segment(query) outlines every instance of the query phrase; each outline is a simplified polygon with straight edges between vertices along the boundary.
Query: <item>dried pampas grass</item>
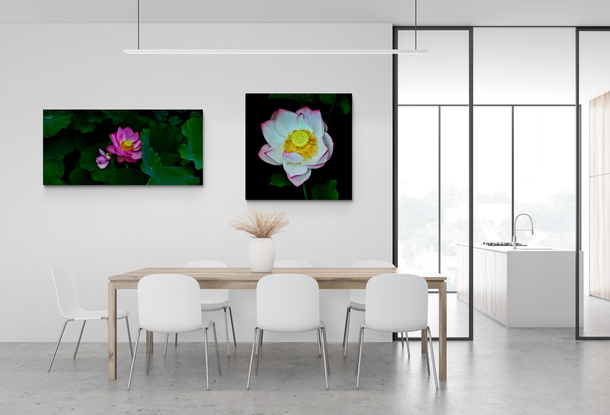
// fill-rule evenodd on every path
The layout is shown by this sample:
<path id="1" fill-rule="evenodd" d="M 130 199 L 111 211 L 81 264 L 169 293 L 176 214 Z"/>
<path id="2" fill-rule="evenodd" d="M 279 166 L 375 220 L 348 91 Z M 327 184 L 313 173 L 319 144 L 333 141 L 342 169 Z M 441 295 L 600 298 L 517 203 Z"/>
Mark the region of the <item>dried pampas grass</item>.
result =
<path id="1" fill-rule="evenodd" d="M 233 220 L 228 224 L 236 230 L 246 232 L 254 238 L 268 238 L 282 231 L 283 228 L 289 225 L 289 220 L 287 214 L 283 212 L 269 211 L 265 209 L 252 209 L 250 214 L 246 213 L 242 214 L 236 214 L 236 219 Z"/>

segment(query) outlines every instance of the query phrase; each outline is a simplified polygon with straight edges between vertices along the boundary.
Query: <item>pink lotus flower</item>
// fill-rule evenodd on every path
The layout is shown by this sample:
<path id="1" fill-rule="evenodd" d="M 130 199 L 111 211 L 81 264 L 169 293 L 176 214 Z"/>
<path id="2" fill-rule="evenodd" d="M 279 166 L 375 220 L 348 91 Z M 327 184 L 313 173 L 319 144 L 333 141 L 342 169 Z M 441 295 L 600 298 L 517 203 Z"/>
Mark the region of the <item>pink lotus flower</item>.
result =
<path id="1" fill-rule="evenodd" d="M 268 144 L 264 145 L 257 155 L 264 161 L 273 165 L 282 165 L 290 181 L 298 187 L 310 177 L 312 169 L 317 169 L 323 166 L 331 157 L 333 150 L 333 141 L 326 131 L 327 127 L 322 118 L 319 110 L 312 111 L 309 107 L 303 107 L 294 113 L 280 108 L 272 114 L 271 119 L 261 124 L 263 135 Z"/>
<path id="2" fill-rule="evenodd" d="M 112 145 L 109 145 L 106 149 L 108 152 L 117 156 L 117 161 L 121 162 L 125 161 L 130 163 L 134 163 L 142 157 L 142 152 L 138 151 L 141 147 L 142 143 L 139 139 L 139 133 L 133 132 L 131 128 L 127 127 L 123 130 L 120 126 L 117 132 L 110 135 L 112 141 Z"/>
<path id="3" fill-rule="evenodd" d="M 101 149 L 99 149 L 100 157 L 99 155 L 96 159 L 97 166 L 101 169 L 104 169 L 108 167 L 109 163 L 110 163 L 111 157 L 108 153 L 106 153 Z"/>

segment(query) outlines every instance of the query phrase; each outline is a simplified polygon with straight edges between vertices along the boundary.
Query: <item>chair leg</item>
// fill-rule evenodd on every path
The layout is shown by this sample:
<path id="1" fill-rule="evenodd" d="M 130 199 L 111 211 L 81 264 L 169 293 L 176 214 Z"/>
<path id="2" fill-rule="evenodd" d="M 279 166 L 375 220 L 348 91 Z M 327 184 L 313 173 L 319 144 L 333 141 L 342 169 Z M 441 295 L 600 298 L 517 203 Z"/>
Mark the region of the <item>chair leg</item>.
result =
<path id="1" fill-rule="evenodd" d="M 210 389 L 209 384 L 209 378 L 208 359 L 208 327 L 204 328 L 204 340 L 205 360 L 206 380 L 206 388 L 209 392 Z"/>
<path id="2" fill-rule="evenodd" d="M 408 332 L 405 332 L 404 334 L 406 338 L 406 340 L 408 356 L 410 359 L 410 348 L 409 341 Z"/>
<path id="3" fill-rule="evenodd" d="M 218 368 L 218 374 L 221 375 L 221 370 L 219 354 L 219 349 L 218 345 L 216 329 L 215 324 L 216 323 L 212 322 L 213 333 L 214 337 L 215 347 L 217 360 Z"/>
<path id="4" fill-rule="evenodd" d="M 429 350 L 427 336 L 427 330 L 428 329 L 424 330 L 421 332 L 425 333 L 425 337 L 421 339 L 424 343 L 426 350 L 426 358 L 427 370 L 429 376 L 430 374 L 430 369 L 429 354 L 430 356 Z"/>
<path id="5" fill-rule="evenodd" d="M 128 316 L 125 317 L 125 318 L 128 337 L 130 347 L 131 355 L 132 359 L 134 355 L 133 345 L 132 347 L 132 341 L 131 337 L 129 324 L 128 320 Z"/>
<path id="6" fill-rule="evenodd" d="M 78 351 L 84 329 L 86 324 L 86 320 L 84 320 L 77 343 L 73 358 L 74 359 L 75 359 Z"/>
<path id="7" fill-rule="evenodd" d="M 322 356 L 321 351 L 321 343 L 320 334 L 319 330 L 316 329 L 317 341 L 318 346 L 318 350 L 319 356 Z"/>
<path id="8" fill-rule="evenodd" d="M 364 329 L 364 327 L 361 327 L 360 330 L 359 346 L 358 350 L 357 363 L 356 373 L 357 377 L 356 389 L 359 389 L 360 370 L 361 368 L 361 357 L 363 345 Z"/>
<path id="9" fill-rule="evenodd" d="M 73 320 L 66 320 L 60 334 L 58 341 L 52 360 L 48 369 L 48 372 L 50 372 L 52 366 L 62 338 L 66 327 L 67 323 Z"/>
<path id="10" fill-rule="evenodd" d="M 438 383 L 436 369 L 435 364 L 433 347 L 432 340 L 431 331 L 429 327 L 427 327 L 427 334 L 429 347 L 429 351 L 431 351 L 427 354 L 432 361 L 432 367 L 434 375 L 435 385 L 435 386 L 438 391 Z"/>
<path id="11" fill-rule="evenodd" d="M 326 390 L 329 390 L 329 384 L 328 382 L 329 368 L 327 350 L 327 345 L 325 340 L 325 336 L 326 337 L 324 333 L 322 333 L 324 340 L 322 344 L 323 352 L 323 360 L 324 366 L 325 382 Z M 320 332 L 321 332 L 325 329 L 321 327 L 321 328 L 317 329 L 318 336 L 320 336 Z"/>
<path id="12" fill-rule="evenodd" d="M 401 344 L 403 350 L 404 348 L 404 341 L 405 333 L 403 332 L 400 333 L 401 337 Z"/>
<path id="13" fill-rule="evenodd" d="M 232 332 L 233 336 L 234 347 L 237 348 L 236 336 L 235 335 L 234 325 L 233 321 L 232 310 L 230 306 L 228 306 L 230 319 L 231 323 Z"/>
<path id="14" fill-rule="evenodd" d="M 262 349 L 262 345 L 264 330 L 260 329 L 259 328 L 258 345 L 258 352 L 256 362 L 255 375 L 259 374 L 258 373 L 259 361 Z"/>
<path id="15" fill-rule="evenodd" d="M 329 376 L 330 374 L 330 368 L 328 362 L 329 364 L 328 350 L 327 339 L 325 326 L 324 325 L 321 329 L 323 344 L 325 356 L 327 363 L 327 372 Z"/>
<path id="16" fill-rule="evenodd" d="M 169 336 L 171 334 L 167 333 L 166 336 L 165 346 L 164 351 L 164 359 L 166 356 L 168 346 Z"/>
<path id="17" fill-rule="evenodd" d="M 175 336 L 175 347 L 177 347 L 178 343 L 178 333 L 176 333 Z"/>
<path id="18" fill-rule="evenodd" d="M 228 327 L 227 312 L 227 307 L 223 307 L 225 324 L 225 332 L 226 338 L 227 354 L 229 358 L 230 356 L 230 350 L 229 341 L 230 343 Z"/>
<path id="19" fill-rule="evenodd" d="M 148 353 L 147 358 L 147 362 L 146 375 L 148 376 L 149 374 L 150 360 L 152 352 L 153 346 L 153 333 L 149 331 Z"/>
<path id="20" fill-rule="evenodd" d="M 347 344 L 349 340 L 348 338 L 349 336 L 349 328 L 351 311 L 352 307 L 348 305 L 346 315 L 346 319 L 344 331 L 343 345 L 344 349 L 344 357 L 346 357 L 347 351 Z"/>
<path id="21" fill-rule="evenodd" d="M 249 390 L 251 376 L 252 368 L 254 357 L 254 355 L 257 343 L 258 328 L 257 326 L 254 330 L 253 340 L 251 356 L 249 369 L 247 383 L 247 390 Z"/>
<path id="22" fill-rule="evenodd" d="M 129 377 L 127 391 L 128 389 L 129 392 L 131 383 L 136 359 L 137 351 L 139 343 L 140 336 L 142 329 L 138 329 L 138 330 L 134 355 L 133 355 L 132 359 L 132 363 Z"/>

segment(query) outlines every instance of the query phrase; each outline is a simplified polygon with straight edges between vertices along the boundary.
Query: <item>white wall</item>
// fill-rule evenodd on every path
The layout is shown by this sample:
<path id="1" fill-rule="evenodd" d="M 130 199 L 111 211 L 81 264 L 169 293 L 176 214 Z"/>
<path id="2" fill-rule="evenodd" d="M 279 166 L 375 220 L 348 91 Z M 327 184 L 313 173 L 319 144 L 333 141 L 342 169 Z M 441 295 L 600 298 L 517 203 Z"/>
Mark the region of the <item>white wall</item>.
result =
<path id="1" fill-rule="evenodd" d="M 227 227 L 234 213 L 265 205 L 290 214 L 291 228 L 275 237 L 278 259 L 295 258 L 310 260 L 315 266 L 348 266 L 356 260 L 373 258 L 391 261 L 392 240 L 392 137 L 391 133 L 392 97 L 391 57 L 383 56 L 130 56 L 121 52 L 137 44 L 134 24 L 1 24 L 0 29 L 0 172 L 2 192 L 0 207 L 0 258 L 2 266 L 0 297 L 1 328 L 0 341 L 55 341 L 63 321 L 58 311 L 49 269 L 56 264 L 68 264 L 77 274 L 83 305 L 91 309 L 107 307 L 107 276 L 147 267 L 180 266 L 194 259 L 218 259 L 232 266 L 248 266 L 247 252 L 248 237 Z M 199 108 L 204 110 L 204 186 L 193 187 L 51 187 L 42 185 L 42 110 L 46 108 Z M 244 96 L 249 92 L 353 92 L 353 201 L 325 202 L 245 202 L 244 197 Z M 271 47 L 391 48 L 392 29 L 390 24 L 317 25 L 257 25 L 161 25 L 142 27 L 142 47 Z M 322 291 L 322 318 L 327 322 L 329 341 L 341 341 L 348 295 L 346 291 Z M 238 341 L 250 341 L 255 321 L 254 291 L 238 290 L 231 292 Z M 130 310 L 133 332 L 138 326 L 136 292 L 119 290 L 119 307 Z M 106 341 L 106 324 L 89 324 L 82 341 Z M 69 325 L 65 340 L 76 341 L 79 328 Z M 315 341 L 313 333 L 281 339 Z M 126 341 L 124 326 L 119 322 L 119 341 Z M 353 341 L 360 316 L 352 318 Z M 389 340 L 389 335 L 369 336 L 368 340 Z M 268 341 L 276 339 L 269 332 Z"/>

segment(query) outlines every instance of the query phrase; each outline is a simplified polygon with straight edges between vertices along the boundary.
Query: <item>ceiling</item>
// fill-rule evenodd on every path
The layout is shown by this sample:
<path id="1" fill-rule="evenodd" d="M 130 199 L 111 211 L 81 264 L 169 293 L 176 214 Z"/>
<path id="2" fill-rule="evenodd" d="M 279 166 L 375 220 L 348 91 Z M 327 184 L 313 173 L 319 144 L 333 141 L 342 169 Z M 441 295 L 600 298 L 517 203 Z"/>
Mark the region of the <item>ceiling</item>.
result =
<path id="1" fill-rule="evenodd" d="M 306 2 L 289 0 L 140 0 L 140 22 L 197 23 L 392 23 L 396 25 L 413 25 L 414 0 L 310 0 Z M 418 0 L 418 24 L 424 26 L 436 25 L 497 26 L 503 25 L 570 26 L 610 26 L 610 0 Z M 137 0 L 0 0 L 0 23 L 128 23 L 137 21 Z"/>

